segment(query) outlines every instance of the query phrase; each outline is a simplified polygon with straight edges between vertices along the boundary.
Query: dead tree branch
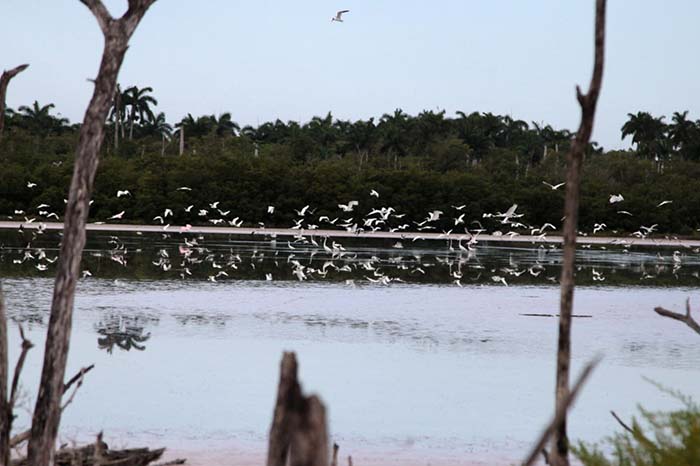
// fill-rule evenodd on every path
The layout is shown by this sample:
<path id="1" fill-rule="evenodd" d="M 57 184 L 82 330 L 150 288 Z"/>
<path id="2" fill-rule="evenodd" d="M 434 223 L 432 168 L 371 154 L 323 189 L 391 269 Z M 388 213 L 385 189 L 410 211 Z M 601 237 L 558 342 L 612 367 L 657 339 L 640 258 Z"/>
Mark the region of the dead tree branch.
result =
<path id="1" fill-rule="evenodd" d="M 104 126 L 115 91 L 117 79 L 131 36 L 148 9 L 156 0 L 129 0 L 129 8 L 121 18 L 115 19 L 110 16 L 101 0 L 81 0 L 90 10 L 96 18 L 104 36 L 104 50 L 92 98 L 89 104 L 80 130 L 72 180 L 65 212 L 64 230 L 56 276 L 39 391 L 34 411 L 28 450 L 28 461 L 33 466 L 47 466 L 53 462 L 54 447 L 60 419 L 64 380 L 72 322 L 72 315 L 75 291 L 80 272 L 80 264 L 85 243 L 85 226 L 99 160 L 99 151 L 104 138 Z"/>
<path id="2" fill-rule="evenodd" d="M 522 466 L 530 466 L 534 464 L 538 456 L 544 451 L 546 443 L 549 439 L 557 430 L 565 420 L 568 410 L 574 403 L 581 389 L 601 359 L 594 359 L 585 366 L 575 383 L 571 391 L 567 392 L 567 396 L 558 403 L 554 417 L 545 429 L 525 460 Z M 550 461 L 552 459 L 550 454 Z"/>
<path id="3" fill-rule="evenodd" d="M 267 465 L 272 466 L 286 466 L 288 457 L 290 466 L 328 466 L 328 441 L 325 408 L 317 396 L 304 397 L 297 379 L 297 365 L 295 353 L 284 353 L 281 364 L 278 394 L 270 432 Z"/>
<path id="4" fill-rule="evenodd" d="M 661 307 L 657 307 L 654 309 L 656 313 L 664 317 L 665 317 L 680 321 L 684 323 L 697 333 L 700 334 L 700 325 L 691 315 L 690 301 L 689 298 L 686 301 L 686 313 L 684 314 L 674 312 Z"/>
<path id="5" fill-rule="evenodd" d="M 332 458 L 331 462 L 331 466 L 338 466 L 338 461 L 339 445 L 336 443 L 334 443 L 333 446 Z"/>
<path id="6" fill-rule="evenodd" d="M 23 64 L 12 69 L 4 71 L 0 77 L 0 139 L 2 139 L 4 129 L 6 105 L 6 98 L 7 88 L 11 79 L 21 72 L 28 68 L 29 64 Z"/>
<path id="7" fill-rule="evenodd" d="M 610 412 L 611 414 L 614 418 L 624 429 L 630 433 L 634 434 L 634 430 L 630 427 L 612 410 Z"/>
<path id="8" fill-rule="evenodd" d="M 64 384 L 63 393 L 67 393 L 71 386 L 79 380 L 81 384 L 85 374 L 86 374 L 94 368 L 94 364 L 83 368 L 76 374 Z M 28 430 L 14 436 L 10 440 L 10 447 L 13 448 L 29 439 L 32 430 Z M 69 403 L 67 401 L 61 409 L 61 411 L 65 410 L 65 409 Z M 77 391 L 77 387 L 70 399 L 71 402 Z"/>
<path id="9" fill-rule="evenodd" d="M 602 84 L 604 61 L 605 37 L 606 0 L 596 0 L 595 31 L 595 59 L 593 72 L 588 93 L 583 95 L 578 85 L 576 91 L 582 114 L 580 125 L 567 157 L 567 171 L 563 234 L 564 238 L 563 253 L 563 263 L 560 281 L 561 287 L 560 311 L 556 381 L 556 406 L 560 405 L 568 398 L 571 351 L 571 326 L 573 302 L 576 241 L 580 192 L 581 173 L 584 153 L 589 143 L 592 132 L 596 107 Z M 568 466 L 568 445 L 566 421 L 566 411 L 564 411 L 562 421 L 557 424 L 557 431 L 553 437 L 553 443 L 550 460 L 553 466 Z"/>
<path id="10" fill-rule="evenodd" d="M 24 331 L 20 323 L 19 328 L 19 332 L 22 340 L 21 353 L 16 365 L 13 377 L 9 403 L 9 409 L 13 410 L 15 405 L 20 376 L 23 368 L 27 353 L 35 345 L 25 337 Z"/>

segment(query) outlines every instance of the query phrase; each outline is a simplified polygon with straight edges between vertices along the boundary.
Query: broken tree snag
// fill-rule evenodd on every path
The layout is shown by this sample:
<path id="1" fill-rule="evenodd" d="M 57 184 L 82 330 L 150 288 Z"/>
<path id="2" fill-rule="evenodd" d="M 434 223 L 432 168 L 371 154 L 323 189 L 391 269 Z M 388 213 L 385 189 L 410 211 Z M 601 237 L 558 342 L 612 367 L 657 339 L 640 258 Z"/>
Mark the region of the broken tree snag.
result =
<path id="1" fill-rule="evenodd" d="M 287 457 L 291 441 L 293 414 L 297 409 L 294 405 L 299 402 L 301 395 L 301 390 L 297 380 L 297 365 L 295 353 L 284 352 L 281 364 L 277 399 L 273 417 L 273 421 L 270 429 L 267 466 L 285 466 L 287 462 Z"/>
<path id="2" fill-rule="evenodd" d="M 11 79 L 21 72 L 28 68 L 29 64 L 23 64 L 12 69 L 4 71 L 0 77 L 0 139 L 2 139 L 4 128 L 6 105 L 6 98 L 7 88 Z"/>
<path id="3" fill-rule="evenodd" d="M 295 428 L 292 434 L 292 441 L 290 451 L 290 466 L 328 466 L 328 438 L 326 424 L 325 408 L 320 400 L 316 395 L 303 399 Z"/>
<path id="4" fill-rule="evenodd" d="M 697 333 L 700 334 L 700 325 L 691 315 L 690 302 L 689 297 L 686 301 L 686 313 L 684 314 L 678 313 L 665 309 L 661 307 L 657 307 L 654 309 L 656 313 L 664 317 L 665 317 L 680 321 L 684 323 Z"/>
<path id="5" fill-rule="evenodd" d="M 317 396 L 305 397 L 302 393 L 297 377 L 297 361 L 294 353 L 285 352 L 282 359 L 281 365 L 277 399 L 270 430 L 267 466 L 286 466 L 288 457 L 290 466 L 328 466 L 328 440 L 325 408 Z"/>
<path id="6" fill-rule="evenodd" d="M 606 0 L 596 0 L 595 29 L 595 57 L 593 73 L 588 93 L 583 95 L 578 85 L 576 89 L 577 98 L 581 108 L 581 123 L 567 156 L 567 171 L 563 234 L 564 238 L 562 271 L 560 279 L 561 290 L 556 382 L 556 406 L 560 405 L 562 401 L 568 398 L 571 351 L 570 341 L 574 286 L 574 277 L 576 246 L 576 238 L 580 193 L 581 171 L 584 153 L 590 141 L 593 126 L 596 107 L 602 83 L 604 61 Z M 564 417 L 553 437 L 553 443 L 550 456 L 552 466 L 568 466 L 568 444 L 566 422 L 566 411 Z"/>
<path id="7" fill-rule="evenodd" d="M 338 466 L 338 461 L 339 445 L 336 443 L 334 443 L 333 446 L 332 458 L 331 462 L 331 466 Z"/>
<path id="8" fill-rule="evenodd" d="M 61 401 L 70 337 L 75 289 L 80 270 L 80 263 L 85 242 L 85 226 L 98 163 L 99 151 L 104 138 L 104 126 L 114 94 L 119 70 L 122 64 L 130 38 L 148 9 L 156 0 L 129 0 L 127 12 L 119 19 L 113 18 L 100 0 L 81 0 L 95 16 L 104 36 L 104 49 L 92 97 L 81 125 L 75 159 L 74 169 L 65 212 L 64 231 L 60 252 L 44 355 L 44 361 L 38 395 L 34 411 L 28 450 L 28 461 L 33 466 L 48 466 L 52 461 L 60 417 Z"/>
<path id="9" fill-rule="evenodd" d="M 581 389 L 601 359 L 595 359 L 586 365 L 579 376 L 570 392 L 567 392 L 567 396 L 558 403 L 556 407 L 555 415 L 531 450 L 527 458 L 522 464 L 528 466 L 535 464 L 537 457 L 545 451 L 545 446 L 550 437 L 556 433 L 560 425 L 565 421 L 568 410 L 574 403 Z M 554 464 L 552 456 L 550 453 L 548 464 Z"/>

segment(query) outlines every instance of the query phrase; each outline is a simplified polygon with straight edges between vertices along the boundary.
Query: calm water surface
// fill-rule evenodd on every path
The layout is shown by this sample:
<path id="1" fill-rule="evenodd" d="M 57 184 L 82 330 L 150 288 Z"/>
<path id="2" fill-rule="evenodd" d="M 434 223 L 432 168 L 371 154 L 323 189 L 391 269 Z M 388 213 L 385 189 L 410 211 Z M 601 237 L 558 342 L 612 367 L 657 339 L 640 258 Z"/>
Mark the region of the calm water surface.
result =
<path id="1" fill-rule="evenodd" d="M 207 281 L 209 271 L 183 280 L 152 264 L 162 248 L 169 248 L 173 263 L 178 242 L 167 241 L 152 248 L 132 246 L 127 267 L 97 258 L 110 251 L 94 246 L 86 260 L 94 275 L 80 281 L 68 369 L 71 374 L 90 362 L 96 365 L 62 420 L 63 438 L 104 430 L 129 445 L 144 443 L 195 449 L 237 443 L 263 448 L 271 417 L 282 350 L 297 351 L 304 390 L 319 393 L 328 407 L 332 436 L 348 452 L 371 449 L 413 451 L 420 454 L 486 455 L 495 452 L 518 460 L 552 413 L 557 318 L 531 317 L 522 314 L 557 314 L 559 290 L 546 276 L 556 276 L 558 251 L 543 253 L 536 248 L 484 249 L 469 257 L 441 248 L 413 251 L 356 247 L 344 260 L 358 265 L 349 276 L 323 279 L 311 272 L 308 280 L 263 280 L 266 273 L 293 278 L 288 265 L 289 246 L 218 242 L 206 254 L 241 255 L 242 260 L 216 283 Z M 623 418 L 634 414 L 637 402 L 650 409 L 671 409 L 678 404 L 642 378 L 651 378 L 700 399 L 700 339 L 682 324 L 659 318 L 651 311 L 656 304 L 680 310 L 686 298 L 696 292 L 697 257 L 684 250 L 682 266 L 675 267 L 670 251 L 582 251 L 580 276 L 590 277 L 592 268 L 608 277 L 628 276 L 627 281 L 611 287 L 612 279 L 576 289 L 575 314 L 573 350 L 575 371 L 596 354 L 605 356 L 573 411 L 570 430 L 574 438 L 597 440 L 618 428 L 608 411 L 615 409 Z M 42 348 L 53 282 L 50 268 L 44 274 L 14 260 L 24 256 L 23 248 L 7 248 L 0 252 L 0 266 L 11 319 L 22 322 L 36 346 Z M 31 408 L 40 371 L 40 350 L 31 351 L 23 381 L 26 407 Z M 386 274 L 407 279 L 384 286 L 370 282 L 362 261 L 376 255 Z M 540 263 L 546 269 L 539 277 L 509 275 L 501 269 L 523 270 Z M 330 259 L 293 251 L 313 268 Z M 414 267 L 441 270 L 412 281 Z M 11 328 L 10 343 L 14 357 L 19 344 L 17 331 Z M 459 266 L 462 287 L 455 285 L 452 273 Z M 510 287 L 494 281 L 492 275 L 507 277 Z M 262 250 L 269 256 L 251 267 Z M 674 280 L 680 286 L 660 287 Z M 254 277 L 236 276 L 239 270 Z"/>

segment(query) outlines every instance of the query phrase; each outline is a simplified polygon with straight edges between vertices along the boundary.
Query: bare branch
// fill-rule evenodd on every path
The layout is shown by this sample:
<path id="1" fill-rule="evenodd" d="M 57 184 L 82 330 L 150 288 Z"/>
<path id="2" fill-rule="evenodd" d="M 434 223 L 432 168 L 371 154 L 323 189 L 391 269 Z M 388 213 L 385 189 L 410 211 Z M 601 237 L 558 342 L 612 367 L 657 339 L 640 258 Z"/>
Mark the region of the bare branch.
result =
<path id="1" fill-rule="evenodd" d="M 10 70 L 4 71 L 0 77 L 0 138 L 2 138 L 4 128 L 5 114 L 6 98 L 7 88 L 11 79 L 21 72 L 28 68 L 29 64 L 24 64 L 14 68 Z"/>
<path id="2" fill-rule="evenodd" d="M 614 418 L 624 429 L 630 433 L 634 434 L 634 433 L 633 429 L 626 424 L 613 410 L 609 411 Z"/>
<path id="3" fill-rule="evenodd" d="M 554 417 L 545 429 L 525 460 L 522 466 L 530 466 L 534 464 L 537 458 L 544 448 L 548 440 L 558 427 L 566 418 L 567 411 L 576 399 L 581 389 L 601 359 L 596 358 L 585 366 L 571 390 L 563 400 L 558 404 Z"/>
<path id="4" fill-rule="evenodd" d="M 102 2 L 101 0 L 79 0 L 90 10 L 97 20 L 100 28 L 104 35 L 108 35 L 109 28 L 114 20 L 109 12 Z"/>
<path id="5" fill-rule="evenodd" d="M 129 8 L 120 21 L 123 21 L 125 29 L 128 35 L 132 34 L 136 27 L 143 17 L 148 9 L 157 0 L 129 0 Z"/>
<path id="6" fill-rule="evenodd" d="M 75 382 L 80 380 L 80 383 L 82 383 L 82 380 L 85 374 L 89 372 L 94 368 L 94 364 L 83 368 L 64 384 L 63 390 L 65 394 L 69 389 Z"/>
<path id="7" fill-rule="evenodd" d="M 14 408 L 19 382 L 19 380 L 28 351 L 34 346 L 25 336 L 21 324 L 19 324 L 19 330 L 22 341 L 21 349 L 21 353 L 16 365 L 15 372 L 14 372 L 8 407 L 11 413 Z"/>
<path id="8" fill-rule="evenodd" d="M 574 280 L 577 229 L 582 165 L 585 151 L 588 146 L 592 132 L 595 112 L 602 82 L 604 59 L 606 0 L 596 0 L 595 33 L 595 59 L 593 73 L 587 95 L 583 94 L 580 87 L 576 86 L 576 96 L 581 108 L 581 123 L 567 156 L 567 171 L 563 234 L 564 238 L 563 251 L 563 262 L 560 280 L 561 288 L 559 330 L 556 381 L 556 407 L 569 397 L 569 377 L 571 354 L 571 326 L 575 278 Z M 568 466 L 568 445 L 566 421 L 566 411 L 564 411 L 562 421 L 557 424 L 557 431 L 554 436 L 550 459 L 553 466 Z"/>
<path id="9" fill-rule="evenodd" d="M 691 315 L 690 302 L 689 297 L 686 301 L 686 313 L 684 314 L 674 312 L 661 307 L 656 307 L 654 310 L 656 313 L 662 316 L 683 322 L 687 325 L 694 331 L 700 335 L 700 325 Z"/>

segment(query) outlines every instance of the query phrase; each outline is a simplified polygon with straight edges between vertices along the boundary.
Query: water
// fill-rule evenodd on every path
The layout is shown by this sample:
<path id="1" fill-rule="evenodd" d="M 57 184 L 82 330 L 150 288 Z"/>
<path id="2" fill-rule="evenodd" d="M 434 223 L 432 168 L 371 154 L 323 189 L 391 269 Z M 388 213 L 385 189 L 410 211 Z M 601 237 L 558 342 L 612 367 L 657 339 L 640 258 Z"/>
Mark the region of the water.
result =
<path id="1" fill-rule="evenodd" d="M 200 239 L 202 263 L 191 264 L 192 274 L 179 279 L 178 238 L 119 238 L 126 251 L 126 267 L 110 259 L 115 248 L 103 246 L 109 237 L 91 237 L 85 265 L 94 275 L 81 281 L 76 302 L 68 372 L 73 375 L 82 365 L 96 364 L 61 421 L 63 440 L 82 438 L 101 430 L 121 444 L 173 447 L 192 452 L 235 447 L 263 452 L 271 418 L 282 350 L 297 351 L 304 390 L 320 394 L 328 407 L 331 433 L 344 452 L 359 458 L 380 458 L 390 454 L 404 458 L 496 458 L 517 462 L 552 414 L 557 323 L 554 317 L 530 317 L 523 314 L 557 314 L 560 289 L 546 277 L 557 277 L 559 251 L 533 248 L 481 248 L 471 255 L 432 243 L 411 250 L 346 243 L 346 255 L 334 258 L 322 249 L 311 257 L 312 245 L 278 243 Z M 570 431 L 573 438 L 595 441 L 619 429 L 608 410 L 630 419 L 639 403 L 650 409 L 674 409 L 678 403 L 644 380 L 645 376 L 700 399 L 700 339 L 681 323 L 658 317 L 652 310 L 656 304 L 679 310 L 696 289 L 697 255 L 685 250 L 680 265 L 672 259 L 672 251 L 597 250 L 581 250 L 579 276 L 586 285 L 576 290 L 573 338 L 573 374 L 598 353 L 605 357 L 572 412 Z M 23 245 L 0 250 L 0 266 L 11 320 L 23 323 L 37 348 L 30 352 L 23 381 L 27 412 L 33 405 L 52 289 L 52 270 L 36 270 L 38 248 L 50 258 L 56 245 L 43 237 L 30 246 L 34 259 L 13 263 L 27 252 Z M 388 286 L 366 280 L 376 275 L 361 264 L 367 262 L 392 279 Z M 288 253 L 305 266 L 307 281 L 297 280 Z M 349 263 L 349 273 L 329 266 L 325 278 L 315 271 L 330 259 L 338 269 Z M 11 324 L 10 341 L 11 357 L 17 357 L 18 334 Z M 173 267 L 166 271 L 157 264 L 164 248 Z M 230 272 L 215 282 L 206 281 L 217 269 Z M 526 271 L 535 264 L 543 267 L 537 277 Z M 592 280 L 592 269 L 606 277 L 606 281 Z M 510 287 L 491 279 L 493 275 L 505 277 Z M 232 268 L 227 258 L 239 256 Z M 18 423 L 29 422 L 25 411 Z M 454 272 L 463 274 L 456 286 Z M 525 272 L 517 276 L 502 269 Z"/>

